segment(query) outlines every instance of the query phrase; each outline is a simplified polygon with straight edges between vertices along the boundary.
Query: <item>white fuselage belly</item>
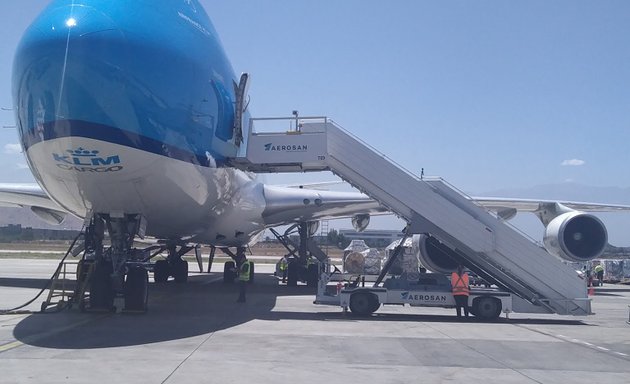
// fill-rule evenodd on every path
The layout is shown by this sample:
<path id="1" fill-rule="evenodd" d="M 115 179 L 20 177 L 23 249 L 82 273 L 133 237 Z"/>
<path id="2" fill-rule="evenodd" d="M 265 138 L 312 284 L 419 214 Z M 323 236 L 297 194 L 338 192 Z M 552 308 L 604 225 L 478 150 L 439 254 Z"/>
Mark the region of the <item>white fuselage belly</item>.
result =
<path id="1" fill-rule="evenodd" d="M 128 147 L 92 139 L 77 137 L 69 137 L 39 142 L 28 149 L 27 156 L 33 169 L 43 187 L 53 199 L 67 210 L 80 217 L 93 213 L 114 214 L 142 214 L 147 222 L 147 235 L 163 238 L 191 237 L 193 241 L 219 245 L 233 246 L 246 244 L 264 228 L 262 213 L 265 207 L 263 186 L 247 174 L 232 168 L 215 168 L 205 167 Z"/>

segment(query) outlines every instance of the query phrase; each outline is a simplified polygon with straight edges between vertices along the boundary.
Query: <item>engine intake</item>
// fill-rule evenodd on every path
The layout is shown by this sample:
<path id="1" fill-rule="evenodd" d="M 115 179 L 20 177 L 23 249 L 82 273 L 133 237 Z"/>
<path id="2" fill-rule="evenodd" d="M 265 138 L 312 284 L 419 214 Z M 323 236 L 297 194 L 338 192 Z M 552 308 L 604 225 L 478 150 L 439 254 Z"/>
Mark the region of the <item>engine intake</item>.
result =
<path id="1" fill-rule="evenodd" d="M 435 238 L 427 235 L 414 235 L 412 244 L 415 253 L 417 253 L 420 261 L 423 266 L 430 271 L 438 273 L 449 274 L 457 269 L 458 263 L 456 253 L 448 247 Z"/>
<path id="2" fill-rule="evenodd" d="M 601 256 L 605 249 L 608 243 L 607 231 L 604 224 L 596 216 L 577 211 L 562 214 L 553 219 L 547 226 L 545 232 L 544 241 L 545 247 L 548 252 L 568 261 L 579 262 L 587 261 Z"/>

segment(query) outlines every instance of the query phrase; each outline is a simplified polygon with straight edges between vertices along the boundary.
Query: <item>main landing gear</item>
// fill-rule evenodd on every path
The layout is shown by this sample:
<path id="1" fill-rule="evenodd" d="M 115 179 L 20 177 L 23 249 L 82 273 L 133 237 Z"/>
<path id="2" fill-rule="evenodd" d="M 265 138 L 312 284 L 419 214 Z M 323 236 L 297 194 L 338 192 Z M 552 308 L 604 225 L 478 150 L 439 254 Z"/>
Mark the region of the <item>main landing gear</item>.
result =
<path id="1" fill-rule="evenodd" d="M 173 243 L 165 245 L 168 252 L 168 258 L 165 260 L 157 260 L 154 266 L 154 281 L 157 283 L 163 283 L 167 281 L 170 276 L 172 276 L 176 283 L 186 283 L 188 279 L 188 263 L 181 257 L 194 248 L 194 247 L 183 245 L 177 251 L 177 245 Z"/>
<path id="2" fill-rule="evenodd" d="M 234 260 L 225 262 L 224 266 L 223 277 L 223 282 L 227 284 L 233 284 L 238 275 L 238 267 L 242 265 L 242 264 L 248 260 L 245 254 L 246 247 L 237 247 L 235 255 L 229 248 L 217 248 L 230 257 Z M 254 279 L 254 263 L 250 261 L 249 283 L 253 283 Z"/>
<path id="3" fill-rule="evenodd" d="M 270 230 L 286 249 L 289 253 L 285 256 L 288 260 L 287 275 L 287 286 L 297 286 L 299 281 L 304 281 L 310 287 L 316 287 L 319 274 L 319 267 L 317 261 L 325 263 L 329 257 L 311 240 L 319 228 L 319 222 L 303 222 L 297 223 L 288 228 L 283 235 L 282 235 L 272 228 Z M 300 241 L 296 244 L 292 239 L 296 234 Z"/>

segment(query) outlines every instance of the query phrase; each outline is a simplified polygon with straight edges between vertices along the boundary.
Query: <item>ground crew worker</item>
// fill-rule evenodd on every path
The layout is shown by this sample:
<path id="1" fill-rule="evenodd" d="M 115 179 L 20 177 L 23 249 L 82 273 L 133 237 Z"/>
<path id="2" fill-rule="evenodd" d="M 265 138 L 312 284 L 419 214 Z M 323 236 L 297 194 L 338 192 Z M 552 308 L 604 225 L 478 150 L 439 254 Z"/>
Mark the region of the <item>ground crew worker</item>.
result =
<path id="1" fill-rule="evenodd" d="M 591 269 L 587 267 L 589 266 L 584 266 L 583 268 L 583 272 L 585 276 L 587 283 L 587 287 L 591 287 L 592 285 L 592 276 Z"/>
<path id="2" fill-rule="evenodd" d="M 250 262 L 246 260 L 242 262 L 242 263 L 238 271 L 239 289 L 239 296 L 237 300 L 238 303 L 246 303 L 246 289 L 248 282 L 250 279 Z"/>
<path id="3" fill-rule="evenodd" d="M 603 282 L 604 270 L 603 266 L 600 264 L 598 264 L 598 265 L 594 267 L 594 271 L 597 277 L 598 281 L 598 286 L 603 286 Z"/>
<path id="4" fill-rule="evenodd" d="M 288 268 L 288 261 L 285 255 L 280 261 L 280 263 L 279 268 L 282 275 L 282 283 L 286 283 L 287 272 Z"/>
<path id="5" fill-rule="evenodd" d="M 459 318 L 461 318 L 461 308 L 463 308 L 466 319 L 469 317 L 468 304 L 468 299 L 470 290 L 469 287 L 469 278 L 467 273 L 463 271 L 463 266 L 459 265 L 456 272 L 452 272 L 451 278 L 452 292 L 455 300 L 457 316 Z"/>

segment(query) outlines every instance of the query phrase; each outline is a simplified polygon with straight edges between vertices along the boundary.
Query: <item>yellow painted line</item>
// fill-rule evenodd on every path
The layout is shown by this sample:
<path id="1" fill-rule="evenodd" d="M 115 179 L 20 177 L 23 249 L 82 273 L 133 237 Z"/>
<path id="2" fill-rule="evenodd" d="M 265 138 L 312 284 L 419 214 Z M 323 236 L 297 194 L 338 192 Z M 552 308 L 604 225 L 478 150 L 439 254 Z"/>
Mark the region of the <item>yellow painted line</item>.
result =
<path id="1" fill-rule="evenodd" d="M 16 348 L 23 345 L 23 343 L 19 341 L 15 341 L 13 342 L 7 343 L 3 345 L 0 345 L 0 353 L 3 352 L 7 351 L 11 349 Z"/>

